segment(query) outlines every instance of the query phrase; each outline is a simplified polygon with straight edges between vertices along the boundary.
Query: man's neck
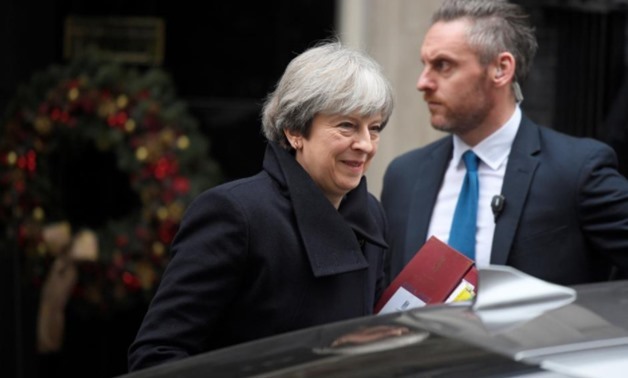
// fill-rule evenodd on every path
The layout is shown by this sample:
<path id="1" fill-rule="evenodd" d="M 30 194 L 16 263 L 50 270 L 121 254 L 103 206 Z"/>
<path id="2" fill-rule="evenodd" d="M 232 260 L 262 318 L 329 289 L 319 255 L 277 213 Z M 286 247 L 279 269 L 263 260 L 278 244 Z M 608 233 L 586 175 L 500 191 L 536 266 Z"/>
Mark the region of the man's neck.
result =
<path id="1" fill-rule="evenodd" d="M 473 129 L 464 134 L 458 134 L 458 137 L 468 145 L 472 147 L 478 144 L 498 130 L 508 121 L 515 111 L 517 104 L 511 99 L 507 99 L 510 101 L 505 101 L 505 99 L 497 103 L 491 110 L 480 126 Z"/>

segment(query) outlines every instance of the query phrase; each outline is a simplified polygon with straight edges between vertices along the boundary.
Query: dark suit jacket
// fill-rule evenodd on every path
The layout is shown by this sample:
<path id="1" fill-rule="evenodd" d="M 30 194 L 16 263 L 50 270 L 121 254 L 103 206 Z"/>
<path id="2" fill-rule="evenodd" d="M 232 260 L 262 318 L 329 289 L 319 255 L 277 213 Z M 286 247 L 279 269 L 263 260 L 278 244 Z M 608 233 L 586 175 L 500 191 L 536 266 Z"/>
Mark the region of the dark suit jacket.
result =
<path id="1" fill-rule="evenodd" d="M 129 368 L 134 370 L 213 349 L 311 326 L 371 314 L 385 283 L 384 263 L 387 246 L 384 233 L 386 228 L 383 210 L 377 200 L 367 192 L 365 180 L 345 197 L 338 211 L 324 196 L 305 171 L 287 151 L 270 143 L 264 161 L 264 170 L 255 176 L 218 186 L 204 193 L 190 205 L 172 245 L 173 256 L 129 353 Z"/>
<path id="2" fill-rule="evenodd" d="M 600 280 L 608 277 L 611 261 L 628 272 L 628 181 L 617 172 L 614 152 L 607 146 L 595 140 L 568 136 L 535 124 L 524 116 L 510 152 L 502 190 L 505 206 L 496 223 L 491 256 L 491 264 L 509 265 L 536 277 L 560 284 L 573 284 Z M 452 136 L 448 136 L 426 146 L 401 155 L 392 162 L 386 171 L 381 199 L 390 225 L 389 239 L 391 262 L 391 277 L 395 276 L 424 243 L 435 202 L 453 150 Z"/>

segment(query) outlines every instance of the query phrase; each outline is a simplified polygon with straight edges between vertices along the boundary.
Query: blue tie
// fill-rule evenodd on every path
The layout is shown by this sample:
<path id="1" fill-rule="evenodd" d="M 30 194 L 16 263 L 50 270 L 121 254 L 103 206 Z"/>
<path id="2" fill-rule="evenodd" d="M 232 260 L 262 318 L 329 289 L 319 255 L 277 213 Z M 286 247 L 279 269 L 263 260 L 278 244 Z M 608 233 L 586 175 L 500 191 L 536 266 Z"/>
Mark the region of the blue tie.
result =
<path id="1" fill-rule="evenodd" d="M 461 252 L 473 260 L 475 259 L 476 231 L 479 187 L 477 167 L 478 169 L 478 158 L 470 149 L 464 153 L 462 157 L 465 163 L 467 170 L 457 204 L 450 232 L 449 241 L 449 245 L 455 249 Z"/>

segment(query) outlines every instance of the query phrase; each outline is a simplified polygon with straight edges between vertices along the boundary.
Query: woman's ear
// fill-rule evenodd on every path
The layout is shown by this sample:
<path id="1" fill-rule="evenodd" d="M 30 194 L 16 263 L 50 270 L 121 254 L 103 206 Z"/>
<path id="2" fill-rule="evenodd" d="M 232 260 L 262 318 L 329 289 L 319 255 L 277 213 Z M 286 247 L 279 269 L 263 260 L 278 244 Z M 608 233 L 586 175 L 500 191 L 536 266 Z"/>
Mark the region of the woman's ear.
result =
<path id="1" fill-rule="evenodd" d="M 297 150 L 301 149 L 303 145 L 302 142 L 302 136 L 298 133 L 292 130 L 284 130 L 284 133 L 289 143 L 293 149 Z"/>

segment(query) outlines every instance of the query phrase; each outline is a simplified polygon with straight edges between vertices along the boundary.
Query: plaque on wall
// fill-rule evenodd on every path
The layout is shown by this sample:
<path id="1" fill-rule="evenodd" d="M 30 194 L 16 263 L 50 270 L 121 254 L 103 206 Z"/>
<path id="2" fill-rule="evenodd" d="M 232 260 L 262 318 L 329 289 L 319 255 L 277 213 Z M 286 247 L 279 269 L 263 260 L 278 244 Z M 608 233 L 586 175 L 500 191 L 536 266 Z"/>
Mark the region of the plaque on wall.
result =
<path id="1" fill-rule="evenodd" d="M 64 58 L 69 59 L 89 48 L 95 48 L 106 55 L 126 63 L 139 64 L 159 65 L 163 62 L 164 50 L 165 24 L 163 19 L 155 17 L 103 17 L 69 16 L 65 19 L 64 42 Z"/>

